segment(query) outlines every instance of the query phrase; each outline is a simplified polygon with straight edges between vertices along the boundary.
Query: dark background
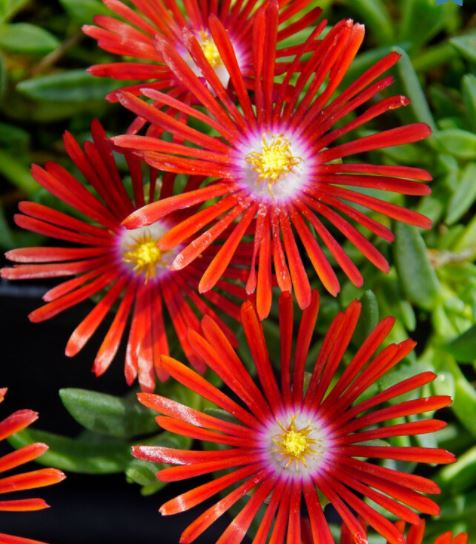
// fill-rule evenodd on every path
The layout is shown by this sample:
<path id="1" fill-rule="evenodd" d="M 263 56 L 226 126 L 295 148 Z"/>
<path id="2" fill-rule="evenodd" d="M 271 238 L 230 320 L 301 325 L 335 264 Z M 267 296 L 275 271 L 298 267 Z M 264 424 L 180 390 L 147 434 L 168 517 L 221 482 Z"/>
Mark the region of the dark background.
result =
<path id="1" fill-rule="evenodd" d="M 29 408 L 40 412 L 40 420 L 34 424 L 35 428 L 74 436 L 81 429 L 65 410 L 58 396 L 59 388 L 74 387 L 104 391 L 113 394 L 122 394 L 127 392 L 122 373 L 121 359 L 116 360 L 103 378 L 97 380 L 90 370 L 97 346 L 94 342 L 73 359 L 65 358 L 64 349 L 67 339 L 87 309 L 87 304 L 64 313 L 45 323 L 31 325 L 26 315 L 41 304 L 40 298 L 45 287 L 16 283 L 0 282 L 0 329 L 2 336 L 1 387 L 8 387 L 9 391 L 0 409 L 1 420 L 17 409 Z M 102 476 L 68 474 L 66 481 L 51 487 L 22 493 L 23 497 L 42 496 L 53 507 L 49 510 L 29 513 L 0 513 L 0 532 L 47 541 L 52 544 L 129 544 L 177 544 L 181 532 L 205 507 L 199 507 L 178 516 L 162 517 L 158 512 L 159 505 L 171 498 L 206 480 L 198 479 L 179 484 L 171 484 L 155 495 L 142 498 L 139 486 L 127 483 L 123 474 Z M 230 520 L 225 518 L 218 521 L 197 543 L 204 544 L 214 542 Z M 32 465 L 27 468 L 35 470 L 39 465 Z M 213 499 L 205 504 L 212 505 Z"/>

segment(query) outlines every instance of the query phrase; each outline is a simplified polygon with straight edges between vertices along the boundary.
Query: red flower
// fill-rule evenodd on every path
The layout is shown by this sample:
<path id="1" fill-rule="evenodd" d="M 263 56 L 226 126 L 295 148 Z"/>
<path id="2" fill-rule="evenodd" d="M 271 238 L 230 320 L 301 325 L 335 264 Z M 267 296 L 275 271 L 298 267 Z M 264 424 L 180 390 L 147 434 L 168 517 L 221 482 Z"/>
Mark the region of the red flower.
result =
<path id="1" fill-rule="evenodd" d="M 61 471 L 50 468 L 46 468 L 0 478 L 0 494 L 36 489 L 56 484 L 63 480 L 65 476 Z M 11 453 L 3 455 L 0 459 L 0 472 L 5 472 L 35 460 L 48 450 L 48 445 L 40 443 L 34 443 Z M 3 440 L 27 427 L 37 420 L 38 414 L 30 410 L 18 410 L 0 422 L 0 440 Z M 0 510 L 13 512 L 34 511 L 45 509 L 50 506 L 42 499 L 39 498 L 0 500 Z M 36 541 L 0 533 L 0 543 L 5 544 L 43 544 Z M 3 402 L 8 389 L 4 388 L 0 390 L 0 402 Z"/>
<path id="2" fill-rule="evenodd" d="M 422 544 L 425 536 L 425 522 L 423 519 L 419 519 L 418 523 L 411 525 L 403 542 L 406 544 Z M 461 533 L 453 537 L 452 531 L 448 531 L 436 538 L 433 542 L 433 544 L 468 544 L 468 537 L 467 533 Z M 347 528 L 343 528 L 341 539 L 341 544 L 354 544 L 354 540 Z M 396 526 L 403 536 L 405 533 L 405 522 L 400 521 L 396 523 Z M 303 544 L 314 544 L 312 540 L 307 540 L 305 538 Z"/>
<path id="3" fill-rule="evenodd" d="M 175 481 L 224 470 L 224 475 L 183 494 L 163 505 L 160 510 L 165 516 L 187 510 L 232 486 L 232 490 L 195 520 L 183 533 L 180 543 L 192 542 L 240 499 L 251 493 L 246 504 L 218 540 L 219 544 L 240 542 L 266 500 L 259 530 L 253 542 L 263 544 L 272 531 L 272 542 L 284 542 L 301 543 L 301 508 L 307 507 L 313 538 L 321 544 L 334 544 L 321 506 L 318 491 L 332 503 L 357 542 L 366 542 L 366 531 L 358 517 L 394 544 L 403 542 L 403 537 L 394 525 L 360 498 L 367 497 L 384 509 L 411 523 L 419 522 L 414 510 L 437 515 L 439 507 L 422 494 L 439 492 L 438 486 L 425 478 L 384 467 L 362 459 L 384 459 L 430 463 L 451 463 L 455 457 L 441 449 L 373 444 L 368 441 L 433 432 L 446 426 L 443 421 L 414 419 L 398 424 L 393 420 L 447 407 L 451 399 L 446 396 L 415 398 L 415 390 L 436 378 L 433 372 L 424 372 L 371 395 L 362 396 L 413 349 L 415 343 L 409 339 L 377 351 L 393 326 L 394 318 L 386 318 L 377 325 L 347 365 L 342 365 L 340 379 L 334 380 L 357 324 L 362 307 L 357 301 L 336 317 L 324 339 L 309 380 L 305 376 L 305 365 L 319 309 L 319 298 L 314 290 L 309 306 L 302 315 L 292 358 L 293 328 L 293 303 L 290 294 L 282 294 L 279 305 L 280 339 L 280 385 L 275 378 L 261 325 L 251 302 L 242 305 L 242 325 L 256 369 L 257 379 L 251 376 L 216 323 L 207 316 L 202 321 L 203 335 L 190 331 L 191 347 L 223 381 L 233 394 L 233 398 L 212 385 L 192 370 L 170 357 L 163 357 L 163 365 L 176 380 L 229 414 L 222 419 L 187 407 L 173 400 L 151 394 L 140 394 L 139 399 L 145 405 L 159 412 L 158 423 L 163 429 L 214 444 L 219 447 L 210 451 L 184 451 L 167 447 L 138 446 L 132 449 L 135 457 L 176 466 L 159 471 L 158 478 L 164 481 Z M 412 400 L 395 399 L 410 392 Z"/>
<path id="4" fill-rule="evenodd" d="M 169 231 L 158 243 L 162 250 L 170 249 L 190 238 L 192 243 L 182 248 L 172 264 L 172 269 L 179 270 L 195 260 L 225 229 L 233 227 L 232 232 L 203 275 L 199 285 L 200 292 L 208 292 L 218 281 L 244 236 L 253 235 L 255 244 L 246 287 L 248 294 L 256 290 L 259 317 L 265 318 L 271 309 L 272 265 L 281 291 L 294 289 L 300 308 L 308 307 L 311 296 L 310 284 L 296 241 L 297 236 L 325 288 L 335 296 L 340 290 L 339 281 L 322 246 L 326 248 L 355 286 L 364 283 L 361 273 L 343 249 L 332 231 L 340 233 L 355 246 L 379 269 L 388 271 L 387 260 L 352 223 L 356 223 L 384 240 L 393 241 L 393 234 L 388 228 L 362 212 L 362 207 L 396 220 L 428 228 L 431 221 L 418 213 L 362 192 L 360 187 L 411 195 L 424 195 L 430 192 L 428 186 L 419 182 L 431 180 L 425 170 L 402 166 L 342 163 L 341 159 L 371 150 L 415 142 L 429 135 L 429 126 L 419 123 L 383 131 L 334 146 L 334 141 L 387 111 L 407 105 L 409 101 L 400 95 L 378 101 L 338 128 L 336 123 L 372 99 L 392 83 L 392 77 L 378 78 L 398 61 L 398 54 L 391 53 L 375 64 L 338 96 L 333 98 L 363 40 L 364 27 L 345 19 L 331 29 L 322 40 L 316 40 L 325 27 L 325 21 L 316 27 L 309 38 L 298 50 L 293 62 L 287 63 L 282 84 L 274 82 L 282 64 L 276 61 L 278 7 L 271 1 L 268 10 L 257 15 L 253 30 L 253 99 L 250 94 L 226 30 L 216 18 L 211 21 L 210 30 L 231 77 L 231 86 L 240 104 L 237 108 L 218 80 L 195 38 L 189 37 L 189 50 L 209 85 L 204 85 L 170 42 L 162 42 L 161 53 L 169 67 L 208 112 L 197 111 L 156 90 L 144 89 L 141 93 L 154 101 L 154 106 L 127 92 L 118 96 L 122 104 L 151 123 L 153 128 L 171 132 L 177 139 L 192 144 L 172 143 L 148 136 L 123 135 L 113 139 L 116 144 L 140 154 L 151 165 L 164 171 L 204 175 L 212 179 L 205 187 L 155 203 L 135 212 L 125 223 L 128 228 L 138 228 L 164 217 L 172 204 L 179 209 L 207 202 L 206 207 Z M 215 137 L 202 133 L 155 106 L 164 105 L 208 125 L 220 136 Z M 302 64 L 300 59 L 307 51 L 310 60 Z"/>
<path id="5" fill-rule="evenodd" d="M 211 34 L 209 18 L 220 20 L 227 31 L 236 53 L 240 69 L 246 74 L 250 70 L 252 39 L 252 18 L 263 9 L 263 0 L 237 0 L 232 3 L 228 0 L 186 0 L 183 5 L 175 0 L 129 0 L 135 10 L 125 2 L 117 0 L 102 0 L 115 16 L 97 15 L 94 20 L 97 26 L 83 26 L 84 33 L 97 40 L 101 48 L 113 54 L 132 57 L 132 62 L 118 62 L 93 66 L 88 70 L 96 76 L 111 77 L 120 80 L 141 80 L 141 84 L 127 88 L 136 93 L 144 83 L 158 90 L 166 90 L 174 97 L 189 102 L 191 94 L 187 86 L 183 86 L 180 81 L 165 63 L 159 43 L 161 38 L 167 38 L 180 55 L 196 74 L 200 71 L 184 45 L 189 35 L 196 37 L 203 53 L 221 82 L 227 87 L 229 75 Z M 303 29 L 322 12 L 321 8 L 316 8 L 296 19 L 296 15 L 311 4 L 313 0 L 280 0 L 279 25 L 292 20 L 292 24 L 280 29 L 277 39 L 279 43 Z M 277 53 L 282 57 L 288 55 L 294 49 L 289 47 Z M 117 94 L 112 92 L 110 99 L 115 100 Z"/>
<path id="6" fill-rule="evenodd" d="M 67 152 L 87 181 L 85 185 L 56 163 L 48 163 L 45 168 L 33 166 L 33 174 L 38 183 L 74 210 L 74 216 L 37 203 L 23 201 L 15 221 L 22 228 L 72 244 L 74 247 L 40 247 L 12 250 L 6 256 L 19 265 L 1 270 L 2 278 L 13 279 L 72 277 L 44 294 L 45 305 L 29 314 L 33 323 L 46 320 L 87 299 L 101 294 L 100 299 L 71 335 L 66 348 L 66 355 L 73 356 L 79 352 L 103 322 L 111 309 L 117 304 L 117 311 L 94 361 L 93 371 L 99 376 L 105 372 L 116 355 L 130 319 L 125 366 L 125 378 L 130 385 L 137 377 L 143 390 L 154 390 L 156 373 L 161 380 L 167 377 L 160 363 L 160 354 L 168 354 L 168 336 L 165 323 L 165 310 L 169 314 L 177 336 L 189 360 L 200 370 L 204 366 L 190 351 L 187 338 L 188 328 L 198 329 L 200 325 L 196 312 L 217 317 L 215 312 L 195 291 L 208 257 L 179 273 L 169 271 L 168 266 L 179 250 L 159 250 L 155 241 L 172 227 L 174 220 L 159 221 L 145 228 L 127 230 L 121 224 L 128 214 L 154 199 L 158 187 L 156 173 L 152 170 L 148 180 L 143 177 L 140 160 L 130 155 L 125 155 L 131 174 L 133 198 L 129 196 L 116 165 L 111 144 L 98 121 L 92 126 L 93 142 L 86 142 L 83 150 L 68 132 L 64 139 Z M 210 293 L 206 298 L 230 316 L 239 317 L 239 308 L 226 297 L 218 293 Z M 164 175 L 160 190 L 161 197 L 171 194 L 176 176 Z M 220 285 L 228 294 L 243 295 L 240 287 L 224 281 Z M 188 184 L 193 187 L 198 178 L 191 178 Z M 78 212 L 88 220 L 76 218 Z"/>

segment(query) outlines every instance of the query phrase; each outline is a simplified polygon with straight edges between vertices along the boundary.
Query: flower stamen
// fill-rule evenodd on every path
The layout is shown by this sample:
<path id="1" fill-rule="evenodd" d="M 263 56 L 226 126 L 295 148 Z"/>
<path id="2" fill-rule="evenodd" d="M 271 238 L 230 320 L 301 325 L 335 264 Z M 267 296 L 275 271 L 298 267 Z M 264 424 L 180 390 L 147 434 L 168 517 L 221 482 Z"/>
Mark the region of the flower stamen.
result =
<path id="1" fill-rule="evenodd" d="M 317 453 L 314 448 L 317 444 L 317 440 L 311 437 L 313 431 L 312 427 L 308 425 L 302 428 L 297 428 L 295 421 L 295 417 L 292 417 L 289 425 L 285 427 L 278 422 L 282 432 L 276 435 L 272 438 L 273 442 L 276 446 L 274 453 L 279 454 L 281 458 L 285 461 L 286 468 L 294 463 L 298 465 L 301 464 L 307 466 L 306 460 L 308 456 Z"/>
<path id="2" fill-rule="evenodd" d="M 294 155 L 291 148 L 291 142 L 283 134 L 278 135 L 272 135 L 270 139 L 263 135 L 262 140 L 262 150 L 250 152 L 246 157 L 246 161 L 250 164 L 259 176 L 257 181 L 263 181 L 267 182 L 270 189 L 281 177 L 290 173 L 303 161 L 302 157 Z"/>
<path id="3" fill-rule="evenodd" d="M 145 281 L 147 282 L 155 277 L 157 272 L 157 265 L 162 265 L 162 253 L 157 244 L 157 240 L 154 239 L 149 232 L 143 232 L 140 237 L 135 240 L 133 245 L 128 250 L 123 253 L 123 259 L 125 263 L 131 264 L 134 272 L 145 276 Z"/>
<path id="4" fill-rule="evenodd" d="M 212 68 L 216 68 L 218 66 L 223 63 L 223 62 L 218 49 L 213 39 L 208 32 L 203 30 L 198 33 L 197 39 L 205 57 Z"/>

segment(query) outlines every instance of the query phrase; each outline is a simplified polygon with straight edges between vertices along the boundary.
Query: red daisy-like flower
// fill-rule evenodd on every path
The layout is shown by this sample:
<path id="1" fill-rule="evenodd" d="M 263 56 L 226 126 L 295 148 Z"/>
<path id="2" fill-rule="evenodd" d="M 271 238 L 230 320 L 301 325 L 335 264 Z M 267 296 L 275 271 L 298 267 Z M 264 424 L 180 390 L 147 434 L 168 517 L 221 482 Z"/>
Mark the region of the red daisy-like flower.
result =
<path id="1" fill-rule="evenodd" d="M 0 494 L 3 494 L 45 487 L 61 482 L 66 476 L 60 471 L 50 468 L 45 468 L 37 470 L 0 478 Z M 48 445 L 41 443 L 35 443 L 0 457 L 0 472 L 4 473 L 35 460 L 48 450 Z M 30 410 L 18 410 L 0 422 L 0 440 L 4 440 L 10 436 L 26 428 L 38 419 L 38 414 Z M 24 499 L 0 500 L 0 510 L 13 512 L 36 511 L 45 509 L 50 506 L 42 499 L 38 498 Z M 43 544 L 38 541 L 0 533 L 0 543 L 5 544 Z M 0 391 L 0 402 L 3 402 L 7 389 L 3 387 Z"/>
<path id="2" fill-rule="evenodd" d="M 183 85 L 164 60 L 160 45 L 160 39 L 166 37 L 177 52 L 196 74 L 200 75 L 199 68 L 185 46 L 186 36 L 194 35 L 214 72 L 226 88 L 229 80 L 229 73 L 212 36 L 209 24 L 209 17 L 218 18 L 227 30 L 237 56 L 238 65 L 245 75 L 249 72 L 251 63 L 252 25 L 253 17 L 264 9 L 265 0 L 186 0 L 182 3 L 175 0 L 132 0 L 125 2 L 118 0 L 103 0 L 104 4 L 113 12 L 115 16 L 99 15 L 94 18 L 95 26 L 87 25 L 83 27 L 84 33 L 97 40 L 101 48 L 113 54 L 132 57 L 132 62 L 118 62 L 92 66 L 89 70 L 93 75 L 121 80 L 140 80 L 141 84 L 127 88 L 135 93 L 145 83 L 158 90 L 166 91 L 173 97 L 189 102 L 192 95 L 188 87 Z M 312 0 L 280 0 L 278 43 L 306 28 L 322 10 L 318 7 L 301 14 L 311 4 Z M 277 52 L 281 58 L 293 52 L 293 46 Z M 110 95 L 110 99 L 116 100 L 115 92 Z"/>
<path id="3" fill-rule="evenodd" d="M 418 524 L 411 525 L 403 541 L 406 544 L 422 544 L 425 536 L 425 527 L 426 525 L 424 519 L 419 519 Z M 433 542 L 433 544 L 468 544 L 468 533 L 461 533 L 455 536 L 454 537 L 452 531 L 447 531 L 436 538 Z M 346 527 L 344 527 L 341 536 L 341 544 L 355 544 L 352 535 Z M 405 522 L 400 521 L 395 524 L 402 535 L 405 535 Z M 314 544 L 313 540 L 308 532 L 308 536 L 304 539 L 303 544 Z"/>
<path id="4" fill-rule="evenodd" d="M 418 141 L 429 135 L 430 129 L 421 122 L 362 137 L 339 145 L 331 145 L 336 140 L 385 112 L 407 105 L 409 101 L 400 95 L 378 101 L 338 128 L 333 128 L 336 123 L 372 99 L 392 83 L 392 77 L 378 78 L 398 61 L 399 55 L 393 52 L 375 64 L 338 96 L 333 97 L 363 40 L 364 27 L 349 20 L 340 21 L 321 41 L 316 39 L 324 29 L 325 23 L 319 24 L 286 67 L 282 82 L 276 84 L 275 75 L 280 71 L 276 56 L 278 29 L 278 6 L 271 0 L 269 8 L 256 16 L 253 31 L 253 95 L 252 99 L 227 32 L 218 19 L 211 19 L 210 30 L 222 58 L 231 76 L 231 85 L 240 105 L 234 105 L 193 36 L 188 40 L 189 51 L 208 84 L 204 84 L 170 42 L 162 40 L 161 51 L 166 64 L 206 109 L 206 113 L 191 108 L 156 90 L 143 89 L 141 94 L 155 101 L 153 105 L 129 93 L 118 95 L 122 104 L 160 130 L 168 130 L 180 143 L 172 143 L 148 136 L 125 135 L 114 138 L 116 144 L 140 154 L 150 164 L 165 171 L 205 175 L 210 182 L 202 188 L 148 206 L 132 214 L 125 224 L 131 228 L 139 228 L 163 217 L 171 210 L 207 203 L 206 207 L 173 228 L 158 242 L 161 249 L 171 249 L 190 237 L 191 243 L 182 248 L 172 263 L 172 269 L 179 270 L 195 260 L 226 228 L 234 229 L 203 275 L 199 285 L 200 292 L 207 292 L 215 285 L 244 237 L 254 235 L 254 246 L 246 288 L 248 293 L 257 292 L 259 318 L 267 317 L 271 305 L 272 264 L 277 282 L 282 291 L 294 290 L 300 307 L 304 308 L 310 303 L 311 287 L 297 244 L 296 235 L 326 289 L 335 296 L 340 288 L 338 279 L 322 247 L 326 248 L 351 281 L 359 287 L 363 282 L 362 275 L 331 231 L 337 231 L 351 242 L 379 269 L 388 271 L 388 262 L 353 223 L 388 241 L 393 241 L 393 234 L 387 227 L 362 212 L 363 208 L 421 227 L 430 227 L 430 221 L 421 214 L 360 191 L 365 188 L 411 195 L 425 195 L 431 191 L 423 182 L 431 179 L 427 171 L 412 167 L 347 163 L 340 161 L 350 155 Z M 159 104 L 207 124 L 218 136 L 206 135 L 158 108 Z M 304 54 L 310 55 L 306 62 L 300 62 Z"/>
<path id="5" fill-rule="evenodd" d="M 68 132 L 63 139 L 67 152 L 87 182 L 81 182 L 56 163 L 48 163 L 44 168 L 33 166 L 33 175 L 40 185 L 75 211 L 73 216 L 38 203 L 22 202 L 14 221 L 22 228 L 72 244 L 74 247 L 39 247 L 16 249 L 7 253 L 8 258 L 18 265 L 1 270 L 1 276 L 10 280 L 67 277 L 73 277 L 51 289 L 44 295 L 45 305 L 32 312 L 29 317 L 34 323 L 46 320 L 92 297 L 101 296 L 94 307 L 74 331 L 67 344 L 66 355 L 73 356 L 79 352 L 106 318 L 109 311 L 117 305 L 116 313 L 94 361 L 93 371 L 99 376 L 105 372 L 116 355 L 130 319 L 125 366 L 126 383 L 130 384 L 137 378 L 143 390 L 154 390 L 156 374 L 161 379 L 168 377 L 160 365 L 160 355 L 169 353 L 165 316 L 167 310 L 181 345 L 190 361 L 200 370 L 204 366 L 190 350 L 187 335 L 188 328 L 199 329 L 200 323 L 196 313 L 211 315 L 219 319 L 211 306 L 197 294 L 196 287 L 208 257 L 179 273 L 168 270 L 179 249 L 162 251 L 157 246 L 157 240 L 172 227 L 174 219 L 170 217 L 144 228 L 128 230 L 120 224 L 132 211 L 154 200 L 157 190 L 162 198 L 172 193 L 175 175 L 165 175 L 158 185 L 156 172 L 152 169 L 148 180 L 143 176 L 140 160 L 128 154 L 124 155 L 130 170 L 133 198 L 129 196 L 115 162 L 112 145 L 98 122 L 94 122 L 92 128 L 93 142 L 86 142 L 83 149 Z M 208 301 L 235 318 L 239 318 L 239 307 L 222 294 L 214 292 L 207 295 Z M 226 293 L 245 297 L 241 287 L 224 280 L 220 285 Z M 189 184 L 192 188 L 197 178 L 190 178 Z M 230 339 L 234 335 L 227 329 Z M 78 213 L 86 219 L 75 217 Z"/>
<path id="6" fill-rule="evenodd" d="M 394 324 L 394 318 L 385 318 L 373 330 L 345 367 L 342 361 L 358 322 L 362 305 L 356 301 L 335 318 L 327 333 L 308 379 L 305 368 L 319 307 L 319 295 L 313 290 L 310 305 L 302 314 L 293 354 L 293 303 L 290 294 L 282 294 L 279 304 L 280 340 L 280 384 L 276 381 L 262 327 L 251 301 L 243 303 L 241 315 L 243 328 L 256 370 L 257 379 L 250 375 L 217 324 L 209 316 L 202 319 L 202 334 L 190 331 L 191 348 L 223 381 L 233 394 L 233 398 L 181 363 L 169 357 L 163 357 L 163 364 L 172 377 L 228 414 L 223 419 L 190 408 L 170 399 L 151 394 L 139 394 L 140 402 L 161 414 L 156 420 L 163 429 L 214 444 L 219 448 L 211 451 L 186 451 L 165 447 L 139 446 L 132 448 L 135 457 L 176 466 L 159 471 L 158 478 L 164 481 L 176 481 L 225 470 L 224 475 L 179 496 L 160 507 L 161 514 L 170 515 L 190 509 L 229 487 L 234 488 L 195 520 L 182 535 L 180 543 L 192 542 L 238 501 L 247 496 L 247 501 L 217 542 L 231 544 L 240 543 L 262 506 L 264 510 L 254 543 L 274 542 L 301 544 L 301 510 L 305 507 L 310 518 L 312 537 L 320 544 L 334 544 L 320 502 L 320 493 L 333 505 L 357 542 L 367 542 L 366 531 L 360 519 L 394 544 L 403 544 L 403 536 L 394 525 L 361 498 L 366 497 L 384 509 L 411 523 L 418 523 L 418 517 L 414 510 L 437 515 L 439 507 L 422 494 L 439 492 L 439 487 L 428 479 L 370 463 L 369 458 L 430 463 L 451 463 L 454 455 L 440 449 L 373 444 L 369 441 L 433 432 L 444 427 L 446 423 L 433 419 L 394 423 L 397 419 L 447 407 L 452 399 L 444 395 L 417 399 L 415 390 L 436 378 L 433 372 L 423 372 L 369 396 L 363 395 L 414 348 L 414 341 L 408 340 L 379 349 Z M 410 400 L 397 398 L 410 393 Z"/>

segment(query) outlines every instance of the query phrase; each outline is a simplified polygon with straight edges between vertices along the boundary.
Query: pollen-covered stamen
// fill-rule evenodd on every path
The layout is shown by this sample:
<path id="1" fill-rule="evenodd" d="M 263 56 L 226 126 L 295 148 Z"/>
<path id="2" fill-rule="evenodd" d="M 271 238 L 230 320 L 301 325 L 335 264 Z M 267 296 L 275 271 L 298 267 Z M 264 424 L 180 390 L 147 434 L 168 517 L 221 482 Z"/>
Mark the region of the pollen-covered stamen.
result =
<path id="1" fill-rule="evenodd" d="M 293 172 L 296 167 L 303 161 L 303 157 L 295 156 L 292 151 L 291 144 L 288 138 L 281 134 L 277 135 L 273 135 L 268 139 L 264 134 L 262 138 L 262 150 L 250 152 L 246 157 L 246 161 L 250 164 L 258 175 L 258 181 L 262 181 L 267 182 L 269 186 L 273 185 L 283 176 Z"/>
<path id="2" fill-rule="evenodd" d="M 205 57 L 211 66 L 215 68 L 223 63 L 223 62 L 218 49 L 213 39 L 207 31 L 201 30 L 203 31 L 198 32 L 197 39 Z"/>
<path id="3" fill-rule="evenodd" d="M 161 251 L 158 246 L 158 242 L 168 229 L 164 225 L 158 224 L 147 227 L 123 231 L 120 240 L 120 257 L 123 263 L 136 275 L 141 277 L 147 282 L 154 279 L 163 272 L 167 270 L 177 252 Z"/>
<path id="4" fill-rule="evenodd" d="M 295 417 L 293 417 L 289 425 L 285 428 L 281 423 L 277 422 L 281 428 L 282 432 L 273 437 L 273 442 L 277 448 L 274 450 L 285 462 L 285 468 L 294 463 L 300 463 L 307 467 L 306 459 L 309 455 L 315 453 L 314 447 L 317 445 L 317 440 L 311 437 L 313 429 L 310 425 L 302 428 L 297 427 L 295 421 Z"/>
<path id="5" fill-rule="evenodd" d="M 332 439 L 325 424 L 315 413 L 303 411 L 299 406 L 278 415 L 269 423 L 263 434 L 263 451 L 265 462 L 271 466 L 278 475 L 294 478 L 311 478 L 323 469 L 332 454 Z"/>
<path id="6" fill-rule="evenodd" d="M 135 247 L 125 253 L 123 257 L 124 262 L 132 264 L 133 269 L 136 273 L 143 274 L 147 281 L 154 277 L 156 273 L 157 264 L 159 264 L 161 260 L 162 254 L 157 245 L 156 241 L 146 235 L 144 235 L 141 239 L 137 240 Z"/>

